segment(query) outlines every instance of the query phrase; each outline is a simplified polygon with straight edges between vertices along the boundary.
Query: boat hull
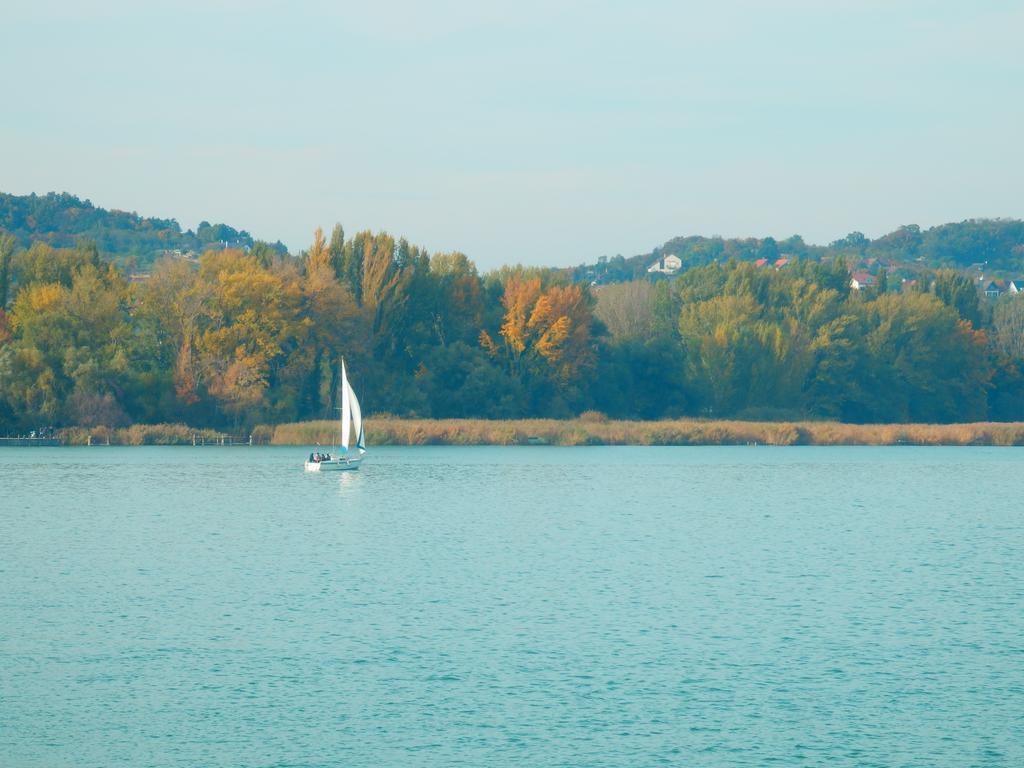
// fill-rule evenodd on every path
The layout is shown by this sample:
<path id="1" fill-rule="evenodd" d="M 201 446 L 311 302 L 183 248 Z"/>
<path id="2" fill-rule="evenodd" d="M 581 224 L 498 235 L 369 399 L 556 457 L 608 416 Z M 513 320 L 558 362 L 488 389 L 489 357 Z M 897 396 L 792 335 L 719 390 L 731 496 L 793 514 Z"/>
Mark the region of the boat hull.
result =
<path id="1" fill-rule="evenodd" d="M 361 464 L 362 458 L 343 458 L 312 462 L 308 461 L 304 462 L 304 467 L 307 472 L 321 472 L 348 471 L 357 470 Z"/>

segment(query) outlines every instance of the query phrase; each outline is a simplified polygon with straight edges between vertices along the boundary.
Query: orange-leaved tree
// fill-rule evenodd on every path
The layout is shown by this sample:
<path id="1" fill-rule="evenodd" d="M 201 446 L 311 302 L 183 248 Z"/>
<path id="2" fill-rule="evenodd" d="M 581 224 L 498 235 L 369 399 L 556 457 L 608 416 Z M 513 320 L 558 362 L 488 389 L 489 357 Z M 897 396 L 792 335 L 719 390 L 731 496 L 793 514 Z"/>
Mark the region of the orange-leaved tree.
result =
<path id="1" fill-rule="evenodd" d="M 494 358 L 503 360 L 512 374 L 521 377 L 540 374 L 562 383 L 568 383 L 577 379 L 581 371 L 593 365 L 594 352 L 591 340 L 592 315 L 588 297 L 578 285 L 543 287 L 540 277 L 528 279 L 513 275 L 506 281 L 502 303 L 505 310 L 499 334 L 503 343 L 498 344 L 486 330 L 480 332 L 480 342 Z"/>

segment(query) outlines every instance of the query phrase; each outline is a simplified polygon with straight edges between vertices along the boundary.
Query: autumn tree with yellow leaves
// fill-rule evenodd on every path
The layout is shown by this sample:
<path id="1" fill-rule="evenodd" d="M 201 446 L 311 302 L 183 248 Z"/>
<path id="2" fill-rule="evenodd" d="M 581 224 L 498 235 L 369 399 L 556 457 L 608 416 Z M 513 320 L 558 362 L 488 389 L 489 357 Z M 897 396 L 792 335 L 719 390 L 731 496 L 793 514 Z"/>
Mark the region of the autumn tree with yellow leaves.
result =
<path id="1" fill-rule="evenodd" d="M 168 257 L 132 281 L 88 242 L 66 249 L 39 242 L 21 247 L 0 232 L 0 429 L 17 431 L 49 426 L 173 422 L 238 430 L 258 424 L 335 417 L 343 358 L 367 412 L 458 418 L 559 417 L 594 409 L 622 418 L 704 415 L 745 418 L 824 417 L 853 421 L 1024 419 L 1024 356 L 1020 351 L 1020 298 L 1008 297 L 990 310 L 970 282 L 945 272 L 914 292 L 851 292 L 845 264 L 796 260 L 780 270 L 755 267 L 754 262 L 723 261 L 689 269 L 674 279 L 609 286 L 572 283 L 570 270 L 512 266 L 481 275 L 465 253 L 432 253 L 385 232 L 359 232 L 348 239 L 339 225 L 327 236 L 318 228 L 307 250 L 295 257 L 270 246 L 236 250 L 213 242 L 198 260 Z"/>
<path id="2" fill-rule="evenodd" d="M 519 377 L 544 376 L 562 384 L 567 384 L 576 380 L 582 371 L 594 364 L 594 352 L 591 341 L 592 314 L 589 302 L 581 287 L 577 285 L 543 287 L 540 277 L 530 278 L 512 277 L 506 282 L 502 303 L 505 310 L 499 334 L 502 343 L 496 342 L 485 328 L 480 334 L 480 343 L 494 358 L 502 360 L 512 374 Z"/>

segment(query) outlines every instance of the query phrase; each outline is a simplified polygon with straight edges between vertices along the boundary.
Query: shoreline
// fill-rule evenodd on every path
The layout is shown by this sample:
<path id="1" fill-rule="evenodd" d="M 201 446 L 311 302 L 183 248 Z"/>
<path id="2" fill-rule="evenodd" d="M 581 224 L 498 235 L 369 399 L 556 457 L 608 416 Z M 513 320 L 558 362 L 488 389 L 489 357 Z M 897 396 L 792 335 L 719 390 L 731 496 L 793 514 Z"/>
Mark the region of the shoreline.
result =
<path id="1" fill-rule="evenodd" d="M 778 446 L 879 446 L 902 445 L 935 446 L 1024 446 L 1024 422 L 989 422 L 938 424 L 847 424 L 830 421 L 763 422 L 731 420 L 683 419 L 653 421 L 620 421 L 586 416 L 574 419 L 525 419 L 519 420 L 366 418 L 366 429 L 371 445 L 415 446 L 420 445 L 511 445 L 598 446 L 603 445 L 666 446 L 763 445 Z M 337 421 L 310 421 L 273 425 L 259 425 L 247 434 L 234 434 L 176 424 L 138 425 L 116 429 L 71 427 L 57 431 L 61 445 L 237 445 L 311 446 L 318 443 L 326 445 L 336 442 Z"/>

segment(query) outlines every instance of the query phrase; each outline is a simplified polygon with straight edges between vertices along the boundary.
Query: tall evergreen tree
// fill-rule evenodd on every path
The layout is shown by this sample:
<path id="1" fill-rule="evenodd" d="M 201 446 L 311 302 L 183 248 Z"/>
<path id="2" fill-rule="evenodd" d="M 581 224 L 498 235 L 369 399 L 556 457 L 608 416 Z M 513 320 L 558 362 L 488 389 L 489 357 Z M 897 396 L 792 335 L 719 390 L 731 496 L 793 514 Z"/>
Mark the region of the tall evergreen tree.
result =
<path id="1" fill-rule="evenodd" d="M 328 247 L 331 265 L 337 277 L 342 280 L 344 273 L 344 231 L 341 223 L 336 223 L 333 227 Z"/>
<path id="2" fill-rule="evenodd" d="M 9 293 L 11 268 L 11 263 L 14 255 L 15 239 L 12 235 L 6 233 L 0 232 L 0 312 L 6 307 Z"/>

